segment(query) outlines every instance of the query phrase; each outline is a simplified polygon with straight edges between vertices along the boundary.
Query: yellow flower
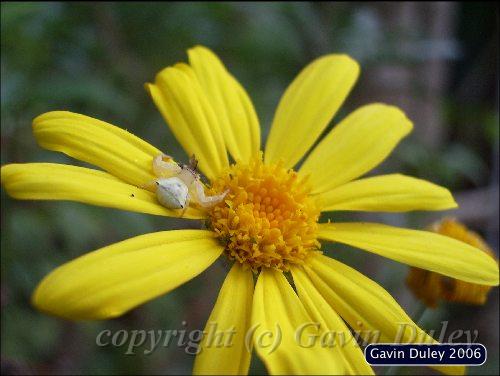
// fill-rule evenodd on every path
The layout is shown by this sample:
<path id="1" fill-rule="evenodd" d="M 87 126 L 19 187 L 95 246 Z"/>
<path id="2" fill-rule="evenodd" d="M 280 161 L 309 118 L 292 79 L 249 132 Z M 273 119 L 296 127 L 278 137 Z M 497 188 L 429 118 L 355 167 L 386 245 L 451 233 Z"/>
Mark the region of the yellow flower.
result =
<path id="1" fill-rule="evenodd" d="M 411 267 L 406 281 L 408 286 L 418 298 L 422 300 L 424 304 L 432 308 L 437 307 L 439 300 L 443 300 L 460 303 L 478 305 L 482 305 L 486 303 L 488 294 L 492 287 L 491 285 L 486 285 L 471 283 L 447 277 L 437 273 L 417 268 Z M 466 226 L 452 218 L 446 218 L 431 225 L 431 230 L 435 232 L 461 241 L 471 245 L 481 250 L 493 258 L 495 257 L 493 251 L 477 233 L 469 230 Z"/>
<path id="2" fill-rule="evenodd" d="M 346 55 L 328 55 L 311 62 L 288 87 L 279 103 L 262 156 L 258 118 L 247 94 L 212 51 L 200 46 L 189 50 L 189 64 L 180 63 L 162 70 L 147 90 L 187 154 L 197 156 L 200 169 L 210 181 L 207 195 L 229 190 L 225 200 L 206 212 L 192 204 L 184 216 L 206 220 L 208 230 L 175 230 L 142 235 L 90 253 L 60 267 L 44 278 L 33 294 L 33 304 L 43 311 L 69 319 L 103 319 L 117 316 L 153 298 L 166 293 L 201 273 L 223 254 L 234 260 L 207 324 L 207 332 L 215 321 L 218 332 L 235 328 L 232 346 L 211 346 L 207 335 L 194 365 L 194 373 L 247 373 L 251 356 L 245 345 L 245 335 L 253 330 L 253 346 L 270 373 L 373 374 L 347 326 L 368 336 L 379 330 L 381 342 L 394 341 L 401 324 L 416 325 L 384 288 L 345 264 L 321 254 L 319 240 L 344 243 L 414 266 L 469 282 L 490 285 L 498 285 L 498 265 L 478 248 L 435 233 L 398 228 L 374 223 L 317 223 L 321 211 L 350 210 L 382 211 L 439 210 L 457 206 L 448 190 L 423 180 L 397 174 L 359 178 L 383 161 L 403 137 L 411 131 L 412 125 L 401 110 L 384 104 L 367 104 L 346 117 L 313 148 L 318 139 L 351 90 L 359 74 L 358 64 Z M 179 212 L 159 205 L 153 190 L 141 189 L 154 178 L 152 161 L 161 151 L 126 131 L 84 115 L 58 111 L 44 114 L 34 119 L 33 130 L 39 145 L 97 166 L 105 171 L 47 163 L 12 164 L 1 167 L 2 182 L 10 196 L 21 199 L 69 200 L 164 216 L 179 216 Z M 335 332 L 334 340 L 343 336 L 347 343 L 329 348 L 306 340 L 313 335 Z M 435 341 L 417 327 L 419 341 Z M 440 367 L 441 371 L 463 373 L 463 367 Z M 407 330 L 401 339 L 402 343 L 414 340 Z M 279 345 L 271 351 L 267 346 L 279 336 Z M 312 149 L 297 172 L 292 169 Z M 302 338 L 296 338 L 297 330 L 302 327 Z M 306 323 L 320 323 L 320 329 Z"/>

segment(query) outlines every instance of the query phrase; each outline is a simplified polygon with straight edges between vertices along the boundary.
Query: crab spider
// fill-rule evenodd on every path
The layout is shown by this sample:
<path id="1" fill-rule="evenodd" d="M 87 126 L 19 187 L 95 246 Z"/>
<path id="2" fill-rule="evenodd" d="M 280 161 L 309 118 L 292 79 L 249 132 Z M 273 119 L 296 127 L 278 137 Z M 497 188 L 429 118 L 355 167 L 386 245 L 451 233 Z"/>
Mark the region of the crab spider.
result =
<path id="1" fill-rule="evenodd" d="M 164 206 L 170 209 L 183 209 L 183 214 L 189 205 L 191 199 L 200 206 L 204 208 L 209 208 L 222 201 L 228 192 L 227 190 L 221 194 L 212 196 L 206 196 L 204 190 L 203 184 L 201 183 L 200 176 L 196 171 L 197 161 L 194 155 L 190 158 L 189 165 L 180 165 L 174 162 L 165 162 L 164 158 L 173 159 L 169 156 L 164 154 L 159 154 L 153 160 L 153 171 L 157 178 L 147 186 L 156 185 L 156 193 L 158 201 Z"/>

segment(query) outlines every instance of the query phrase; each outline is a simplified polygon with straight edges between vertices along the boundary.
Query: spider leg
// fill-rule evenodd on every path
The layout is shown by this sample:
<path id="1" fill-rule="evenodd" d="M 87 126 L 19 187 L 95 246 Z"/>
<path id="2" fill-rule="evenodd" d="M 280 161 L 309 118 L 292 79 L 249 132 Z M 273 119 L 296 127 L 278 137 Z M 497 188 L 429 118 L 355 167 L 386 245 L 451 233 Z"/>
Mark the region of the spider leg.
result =
<path id="1" fill-rule="evenodd" d="M 203 186 L 200 180 L 196 179 L 193 183 L 194 190 L 194 194 L 196 201 L 201 207 L 205 208 L 209 208 L 217 204 L 222 201 L 229 191 L 229 189 L 218 195 L 206 196 L 205 194 Z"/>
<path id="2" fill-rule="evenodd" d="M 158 185 L 158 181 L 159 180 L 155 179 L 143 184 L 139 185 L 138 188 L 144 189 L 149 191 L 153 191 L 153 193 L 156 189 L 157 183 Z"/>
<path id="3" fill-rule="evenodd" d="M 171 177 L 179 173 L 182 169 L 177 163 L 173 162 L 173 158 L 167 155 L 162 153 L 157 155 L 153 160 L 153 170 L 154 174 L 158 177 L 165 178 Z M 172 162 L 168 162 L 164 161 L 164 158 L 168 158 L 172 160 Z"/>

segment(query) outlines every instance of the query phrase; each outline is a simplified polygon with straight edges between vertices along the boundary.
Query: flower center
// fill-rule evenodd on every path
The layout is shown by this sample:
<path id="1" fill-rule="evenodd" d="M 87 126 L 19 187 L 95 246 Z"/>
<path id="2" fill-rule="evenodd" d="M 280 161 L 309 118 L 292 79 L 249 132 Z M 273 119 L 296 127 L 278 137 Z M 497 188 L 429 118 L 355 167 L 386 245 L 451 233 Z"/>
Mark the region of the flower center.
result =
<path id="1" fill-rule="evenodd" d="M 225 247 L 226 255 L 231 259 L 247 265 L 255 271 L 263 267 L 270 267 L 284 271 L 288 270 L 290 264 L 301 264 L 312 251 L 319 251 L 320 244 L 317 240 L 317 223 L 320 212 L 313 197 L 309 196 L 309 188 L 304 179 L 300 179 L 295 171 L 283 168 L 282 164 L 264 165 L 261 156 L 245 164 L 238 163 L 231 166 L 228 171 L 214 181 L 211 189 L 211 194 L 217 194 L 229 188 L 229 192 L 223 201 L 212 208 L 209 213 L 209 226 L 214 230 Z"/>

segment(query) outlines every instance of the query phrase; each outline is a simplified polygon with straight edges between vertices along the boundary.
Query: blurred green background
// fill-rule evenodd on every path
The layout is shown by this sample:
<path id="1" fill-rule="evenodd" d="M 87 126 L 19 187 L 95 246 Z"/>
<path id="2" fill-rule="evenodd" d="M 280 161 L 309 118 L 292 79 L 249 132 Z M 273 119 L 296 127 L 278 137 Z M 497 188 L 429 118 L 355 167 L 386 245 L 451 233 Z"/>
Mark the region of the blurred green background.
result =
<path id="1" fill-rule="evenodd" d="M 399 105 L 415 123 L 415 130 L 376 172 L 405 172 L 451 188 L 462 208 L 448 213 L 374 214 L 351 213 L 331 216 L 335 219 L 382 221 L 389 224 L 421 228 L 445 214 L 455 216 L 483 235 L 498 253 L 498 7 L 493 3 L 470 2 L 386 3 L 79 3 L 1 3 L 1 163 L 40 162 L 80 163 L 63 155 L 39 149 L 30 131 L 32 118 L 50 110 L 71 110 L 122 126 L 182 161 L 187 159 L 142 86 L 163 67 L 186 60 L 185 49 L 201 43 L 213 49 L 249 92 L 259 113 L 264 141 L 282 91 L 304 65 L 323 53 L 340 52 L 351 54 L 362 66 L 361 78 L 335 120 L 340 119 L 359 105 L 380 101 Z M 101 322 L 70 323 L 37 312 L 29 304 L 31 292 L 43 276 L 57 266 L 86 252 L 136 235 L 160 230 L 201 226 L 197 221 L 162 218 L 66 202 L 32 202 L 11 200 L 2 189 L 1 198 L 1 358 L 2 374 L 110 374 L 177 374 L 191 372 L 193 357 L 177 346 L 161 347 L 151 354 L 124 355 L 124 348 L 96 346 L 96 335 L 103 330 L 203 329 L 228 266 L 218 262 L 196 279 L 118 319 Z M 494 289 L 486 306 L 474 307 L 449 304 L 427 313 L 423 328 L 440 330 L 441 320 L 451 320 L 447 334 L 454 329 L 476 330 L 490 352 L 486 365 L 469 369 L 469 374 L 498 374 L 498 289 Z M 411 315 L 419 306 L 404 284 L 407 267 L 354 249 L 325 245 L 323 249 L 333 256 L 361 270 L 388 289 Z M 251 372 L 265 373 L 264 367 L 254 355 Z M 401 369 L 403 373 L 431 374 L 427 368 Z"/>

